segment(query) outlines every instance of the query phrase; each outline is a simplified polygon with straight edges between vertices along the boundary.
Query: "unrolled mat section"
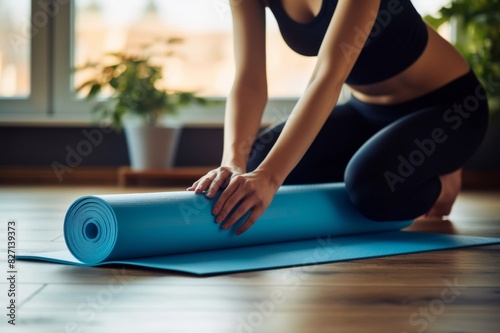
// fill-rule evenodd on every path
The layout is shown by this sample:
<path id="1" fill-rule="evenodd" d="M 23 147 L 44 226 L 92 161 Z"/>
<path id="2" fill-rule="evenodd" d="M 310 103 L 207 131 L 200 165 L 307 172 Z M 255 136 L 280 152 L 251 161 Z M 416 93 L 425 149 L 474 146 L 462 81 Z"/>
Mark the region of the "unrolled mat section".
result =
<path id="1" fill-rule="evenodd" d="M 191 192 L 173 192 L 87 196 L 78 199 L 68 208 L 63 227 L 66 244 L 69 251 L 46 253 L 26 253 L 18 255 L 18 259 L 39 260 L 86 266 L 94 266 L 114 263 L 180 271 L 198 274 L 212 274 L 312 264 L 461 247 L 500 243 L 500 239 L 479 237 L 444 235 L 400 231 L 412 223 L 412 221 L 377 222 L 367 219 L 358 212 L 349 200 L 343 183 L 311 185 L 282 186 L 271 204 L 255 225 L 242 235 L 236 236 L 235 231 L 248 215 L 244 217 L 229 230 L 223 230 L 215 222 L 211 210 L 216 199 L 207 199 L 204 195 Z"/>

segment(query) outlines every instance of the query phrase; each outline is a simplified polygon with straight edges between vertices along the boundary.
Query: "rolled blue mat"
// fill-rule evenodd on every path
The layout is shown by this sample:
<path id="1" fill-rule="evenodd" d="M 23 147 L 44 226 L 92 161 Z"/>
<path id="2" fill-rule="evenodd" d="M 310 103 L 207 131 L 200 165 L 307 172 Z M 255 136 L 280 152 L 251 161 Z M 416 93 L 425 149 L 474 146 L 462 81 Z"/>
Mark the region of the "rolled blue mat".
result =
<path id="1" fill-rule="evenodd" d="M 367 219 L 357 211 L 349 199 L 343 183 L 311 185 L 282 186 L 269 207 L 254 225 L 244 234 L 236 236 L 235 231 L 248 216 L 244 216 L 230 230 L 224 230 L 215 222 L 211 209 L 217 198 L 207 199 L 204 195 L 186 191 L 174 192 L 88 196 L 77 199 L 68 209 L 64 223 L 64 236 L 69 252 L 18 255 L 18 259 L 32 259 L 87 266 L 119 263 L 202 274 L 210 274 L 310 264 L 458 247 L 498 243 L 500 239 L 490 238 L 426 234 L 398 231 L 410 225 L 413 221 L 377 222 Z"/>

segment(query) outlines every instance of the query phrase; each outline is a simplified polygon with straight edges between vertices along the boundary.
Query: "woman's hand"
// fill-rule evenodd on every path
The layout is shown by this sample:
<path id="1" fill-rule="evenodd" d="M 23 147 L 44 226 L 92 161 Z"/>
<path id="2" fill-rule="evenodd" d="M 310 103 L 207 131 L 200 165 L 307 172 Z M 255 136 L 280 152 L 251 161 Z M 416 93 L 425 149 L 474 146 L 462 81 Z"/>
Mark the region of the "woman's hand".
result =
<path id="1" fill-rule="evenodd" d="M 229 183 L 232 177 L 244 173 L 244 171 L 237 167 L 233 166 L 222 166 L 218 168 L 210 171 L 206 175 L 202 177 L 186 190 L 191 191 L 195 191 L 196 194 L 199 194 L 205 191 L 208 198 L 213 198 L 219 189 L 226 187 Z"/>
<path id="2" fill-rule="evenodd" d="M 280 185 L 276 183 L 272 177 L 267 172 L 261 171 L 254 171 L 252 172 L 243 174 L 232 177 L 227 186 L 215 203 L 212 212 L 216 217 L 216 222 L 221 224 L 222 228 L 226 230 L 232 226 L 249 211 L 252 212 L 236 232 L 237 236 L 249 229 L 267 208 L 270 204 Z M 233 213 L 232 210 L 239 204 L 238 208 Z"/>
<path id="3" fill-rule="evenodd" d="M 241 227 L 235 233 L 239 235 L 249 229 L 256 221 L 270 204 L 280 185 L 270 174 L 264 171 L 255 171 L 248 173 L 242 173 L 239 168 L 230 166 L 222 166 L 218 168 L 210 171 L 186 190 L 193 191 L 198 194 L 206 191 L 207 198 L 213 198 L 219 189 L 225 188 L 213 207 L 212 212 L 216 217 L 215 219 L 217 223 L 223 222 L 221 225 L 223 229 L 227 230 L 249 211 L 252 211 Z M 229 214 L 238 203 L 239 207 L 230 215 Z"/>

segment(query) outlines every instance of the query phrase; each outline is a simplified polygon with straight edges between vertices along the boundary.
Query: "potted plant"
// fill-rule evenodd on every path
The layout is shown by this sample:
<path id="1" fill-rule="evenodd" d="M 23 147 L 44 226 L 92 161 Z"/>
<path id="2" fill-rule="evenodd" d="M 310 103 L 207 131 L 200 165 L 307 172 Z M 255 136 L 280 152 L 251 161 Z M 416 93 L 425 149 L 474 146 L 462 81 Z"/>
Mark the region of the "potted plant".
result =
<path id="1" fill-rule="evenodd" d="M 165 115 L 175 113 L 180 106 L 195 102 L 205 104 L 207 100 L 197 96 L 192 92 L 171 90 L 161 87 L 160 82 L 163 70 L 162 66 L 153 63 L 152 57 L 117 52 L 106 54 L 100 63 L 89 63 L 77 69 L 79 71 L 86 71 L 89 78 L 77 88 L 78 92 L 83 92 L 87 99 L 95 99 L 102 92 L 109 94 L 109 98 L 97 103 L 94 111 L 98 120 L 107 122 L 119 132 L 124 127 L 132 169 L 137 170 L 167 168 L 172 167 L 180 131 L 180 126 L 168 121 Z M 167 43 L 177 43 L 178 39 L 171 39 Z M 172 55 L 171 51 L 168 56 Z"/>
<path id="2" fill-rule="evenodd" d="M 437 30 L 443 23 L 451 23 L 454 34 L 452 41 L 457 48 L 467 60 L 485 87 L 489 95 L 490 125 L 484 141 L 476 153 L 467 164 L 469 168 L 480 169 L 500 169 L 500 156 L 496 153 L 500 142 L 500 11 L 500 0 L 452 0 L 450 4 L 441 8 L 436 15 L 424 17 Z"/>

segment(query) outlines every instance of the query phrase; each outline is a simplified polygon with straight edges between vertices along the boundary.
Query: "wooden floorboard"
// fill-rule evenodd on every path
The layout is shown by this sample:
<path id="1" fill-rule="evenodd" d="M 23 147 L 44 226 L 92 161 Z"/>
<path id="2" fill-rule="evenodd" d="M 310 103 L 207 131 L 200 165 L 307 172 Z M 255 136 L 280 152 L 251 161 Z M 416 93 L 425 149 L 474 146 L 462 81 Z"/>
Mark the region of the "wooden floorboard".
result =
<path id="1" fill-rule="evenodd" d="M 3 278 L 0 282 L 1 308 L 0 332 L 227 332 L 293 332 L 378 332 L 497 333 L 500 322 L 500 245 L 478 247 L 309 266 L 206 277 L 197 277 L 180 273 L 121 266 L 90 268 L 32 262 L 18 262 L 17 327 L 7 325 L 6 306 L 8 283 Z M 113 193 L 161 191 L 165 188 L 138 188 L 79 186 L 16 186 L 0 188 L 0 267 L 6 272 L 6 223 L 10 218 L 17 221 L 20 249 L 43 251 L 65 249 L 62 233 L 62 223 L 67 207 L 80 195 Z M 414 223 L 411 230 L 500 237 L 500 191 L 466 191 L 461 194 L 449 220 L 424 220 Z M 278 302 L 272 295 L 282 295 Z"/>

